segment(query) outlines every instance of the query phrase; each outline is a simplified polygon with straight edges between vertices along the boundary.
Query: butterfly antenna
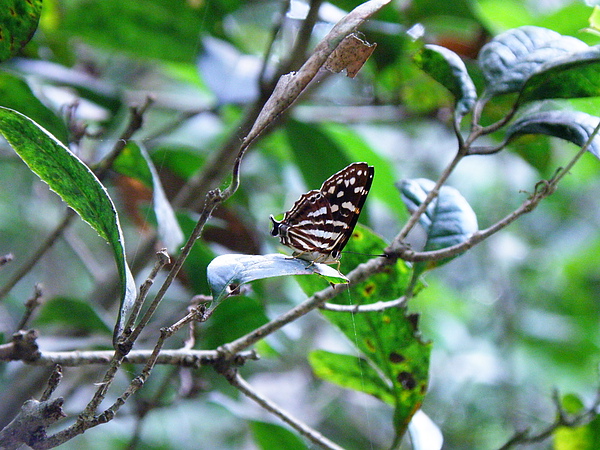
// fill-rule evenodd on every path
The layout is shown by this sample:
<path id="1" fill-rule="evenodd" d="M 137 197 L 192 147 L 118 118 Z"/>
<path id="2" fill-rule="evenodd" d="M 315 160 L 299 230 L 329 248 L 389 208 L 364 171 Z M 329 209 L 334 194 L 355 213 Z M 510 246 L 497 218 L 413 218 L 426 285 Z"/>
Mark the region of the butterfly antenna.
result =
<path id="1" fill-rule="evenodd" d="M 351 254 L 364 256 L 377 257 L 383 257 L 388 258 L 389 256 L 389 255 L 384 253 L 380 254 L 367 254 L 358 252 L 348 251 L 342 251 L 342 253 L 347 254 Z"/>

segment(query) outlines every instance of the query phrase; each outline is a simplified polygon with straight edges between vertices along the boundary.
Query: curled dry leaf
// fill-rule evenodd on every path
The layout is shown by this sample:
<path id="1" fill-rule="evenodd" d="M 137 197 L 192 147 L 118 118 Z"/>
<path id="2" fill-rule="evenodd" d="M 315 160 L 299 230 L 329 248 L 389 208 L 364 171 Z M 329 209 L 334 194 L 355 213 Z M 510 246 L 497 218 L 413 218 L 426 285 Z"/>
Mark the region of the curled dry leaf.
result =
<path id="1" fill-rule="evenodd" d="M 325 67 L 332 72 L 338 73 L 345 69 L 348 77 L 354 78 L 373 52 L 377 44 L 370 44 L 357 36 L 354 32 L 342 40 L 335 50 L 331 54 L 325 63 Z"/>

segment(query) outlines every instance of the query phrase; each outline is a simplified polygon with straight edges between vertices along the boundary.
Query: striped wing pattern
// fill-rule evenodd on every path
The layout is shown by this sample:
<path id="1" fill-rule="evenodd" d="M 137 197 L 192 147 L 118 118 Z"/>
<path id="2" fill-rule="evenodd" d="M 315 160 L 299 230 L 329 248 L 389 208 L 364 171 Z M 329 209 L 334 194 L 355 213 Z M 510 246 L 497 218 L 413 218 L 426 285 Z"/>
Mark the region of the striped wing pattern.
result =
<path id="1" fill-rule="evenodd" d="M 295 250 L 294 256 L 311 261 L 323 263 L 333 263 L 338 261 L 342 250 L 350 238 L 370 189 L 374 174 L 374 168 L 365 163 L 353 163 L 335 174 L 325 181 L 319 190 L 312 190 L 300 197 L 289 211 L 285 213 L 282 221 L 277 221 L 271 216 L 273 227 L 271 234 L 279 237 L 281 243 Z"/>

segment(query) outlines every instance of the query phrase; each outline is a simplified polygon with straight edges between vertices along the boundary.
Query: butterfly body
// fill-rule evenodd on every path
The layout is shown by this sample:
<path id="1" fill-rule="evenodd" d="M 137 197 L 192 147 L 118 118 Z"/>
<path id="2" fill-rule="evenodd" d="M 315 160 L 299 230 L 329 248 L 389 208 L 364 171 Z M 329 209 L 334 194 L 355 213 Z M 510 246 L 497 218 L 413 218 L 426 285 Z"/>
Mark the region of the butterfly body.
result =
<path id="1" fill-rule="evenodd" d="M 364 163 L 353 163 L 335 174 L 325 181 L 319 190 L 312 190 L 302 195 L 280 221 L 270 217 L 273 224 L 272 235 L 279 237 L 281 243 L 293 249 L 295 257 L 313 262 L 329 264 L 338 262 L 342 250 L 348 241 L 355 226 L 371 186 L 374 174 L 374 168 Z"/>

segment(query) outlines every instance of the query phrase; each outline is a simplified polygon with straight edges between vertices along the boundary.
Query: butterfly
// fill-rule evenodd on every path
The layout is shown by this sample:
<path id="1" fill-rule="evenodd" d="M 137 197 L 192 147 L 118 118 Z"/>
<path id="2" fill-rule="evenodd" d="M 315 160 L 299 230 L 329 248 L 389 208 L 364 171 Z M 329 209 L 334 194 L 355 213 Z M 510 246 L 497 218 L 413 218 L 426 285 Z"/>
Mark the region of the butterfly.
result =
<path id="1" fill-rule="evenodd" d="M 273 225 L 271 234 L 279 238 L 281 243 L 293 249 L 295 257 L 317 263 L 333 264 L 339 261 L 342 250 L 347 243 L 353 231 L 372 184 L 374 173 L 374 167 L 362 162 L 351 164 L 333 175 L 325 181 L 319 190 L 312 190 L 302 195 L 280 221 L 275 220 L 271 214 L 270 219 Z"/>

